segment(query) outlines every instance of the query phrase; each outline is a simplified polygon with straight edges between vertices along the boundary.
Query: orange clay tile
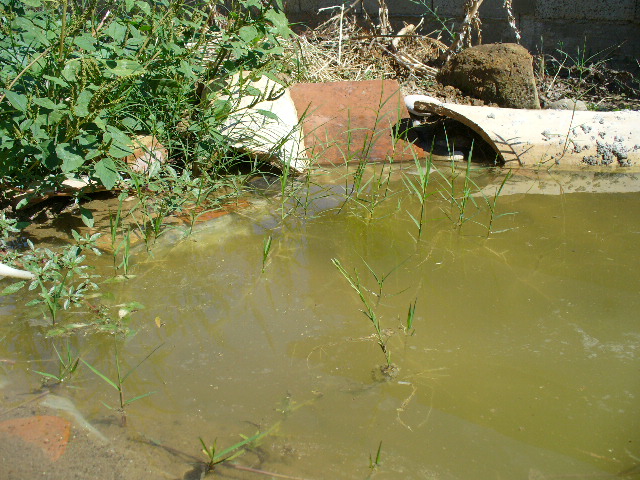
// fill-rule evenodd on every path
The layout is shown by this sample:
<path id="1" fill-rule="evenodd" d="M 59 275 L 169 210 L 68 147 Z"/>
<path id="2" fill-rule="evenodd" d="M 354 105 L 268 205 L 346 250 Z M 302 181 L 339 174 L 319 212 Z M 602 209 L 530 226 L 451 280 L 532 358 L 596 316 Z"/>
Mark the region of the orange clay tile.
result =
<path id="1" fill-rule="evenodd" d="M 71 425 L 68 420 L 55 416 L 35 416 L 24 418 L 16 418 L 0 422 L 0 431 L 19 438 L 41 449 L 51 461 L 56 461 L 62 456 L 66 449 L 70 437 Z"/>

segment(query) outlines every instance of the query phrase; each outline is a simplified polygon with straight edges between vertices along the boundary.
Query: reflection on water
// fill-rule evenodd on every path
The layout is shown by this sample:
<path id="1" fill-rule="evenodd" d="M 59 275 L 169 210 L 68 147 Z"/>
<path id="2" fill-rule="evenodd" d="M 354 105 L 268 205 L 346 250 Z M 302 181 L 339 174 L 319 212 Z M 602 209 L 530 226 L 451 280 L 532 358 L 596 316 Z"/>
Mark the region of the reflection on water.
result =
<path id="1" fill-rule="evenodd" d="M 134 317 L 137 334 L 126 342 L 123 357 L 133 366 L 162 340 L 166 344 L 132 375 L 131 396 L 153 390 L 158 393 L 130 405 L 129 415 L 137 430 L 165 444 L 199 456 L 198 436 L 227 445 L 261 427 L 280 426 L 246 462 L 266 470 L 307 478 L 366 478 L 370 459 L 382 440 L 382 460 L 374 478 L 480 479 L 615 478 L 615 473 L 634 468 L 640 456 L 639 368 L 640 344 L 638 279 L 639 193 L 536 195 L 512 191 L 498 201 L 498 213 L 518 212 L 495 219 L 497 234 L 486 237 L 488 211 L 481 201 L 469 205 L 468 221 L 458 230 L 447 217 L 459 218 L 446 196 L 432 195 L 428 201 L 425 229 L 419 242 L 413 220 L 420 205 L 406 188 L 402 172 L 393 172 L 383 200 L 372 209 L 365 197 L 344 204 L 344 193 L 351 187 L 343 180 L 315 179 L 309 195 L 285 201 L 285 205 L 305 205 L 307 215 L 292 214 L 282 220 L 282 198 L 268 198 L 255 208 L 211 222 L 186 241 L 166 241 L 149 257 L 140 255 L 135 278 L 109 287 L 120 301 L 138 300 L 147 306 Z M 21 322 L 34 312 L 2 307 L 1 356 L 21 362 L 48 355 L 45 341 Z M 390 329 L 388 345 L 400 375 L 388 382 L 376 381 L 374 372 L 384 360 L 358 297 L 330 261 L 337 257 L 350 272 L 357 272 L 383 328 Z M 87 371 L 76 380 L 81 388 L 70 393 L 85 416 L 95 419 L 110 415 L 98 400 L 113 403 L 113 390 Z M 74 340 L 78 349 L 97 367 L 109 369 L 111 340 L 105 337 L 103 346 L 94 338 Z M 418 299 L 413 336 L 403 330 L 409 304 Z M 17 385 L 38 381 L 16 366 L 9 373 Z M 263 238 L 274 238 L 265 273 L 261 275 Z M 480 188 L 491 183 L 495 174 L 487 171 L 474 177 Z"/>

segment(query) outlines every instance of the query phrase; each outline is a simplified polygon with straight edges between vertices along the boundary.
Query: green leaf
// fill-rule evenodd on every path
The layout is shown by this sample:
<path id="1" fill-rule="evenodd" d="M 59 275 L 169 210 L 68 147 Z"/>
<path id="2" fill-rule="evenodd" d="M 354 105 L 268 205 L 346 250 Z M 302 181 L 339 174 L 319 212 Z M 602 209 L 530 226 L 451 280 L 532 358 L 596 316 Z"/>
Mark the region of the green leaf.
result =
<path id="1" fill-rule="evenodd" d="M 76 103 L 73 108 L 74 114 L 82 118 L 86 117 L 90 114 L 89 107 L 90 102 L 93 97 L 94 93 L 88 89 L 84 89 L 78 96 Z"/>
<path id="2" fill-rule="evenodd" d="M 95 164 L 95 174 L 104 186 L 110 191 L 120 178 L 118 171 L 115 164 L 111 158 L 104 158 Z"/>
<path id="3" fill-rule="evenodd" d="M 96 117 L 93 122 L 100 130 L 105 131 L 106 131 L 108 126 L 105 121 L 105 119 L 101 116 L 103 112 L 100 112 Z"/>
<path id="4" fill-rule="evenodd" d="M 119 144 L 112 144 L 109 149 L 108 153 L 114 158 L 120 159 L 128 156 L 132 154 L 133 152 L 130 147 L 123 146 Z"/>
<path id="5" fill-rule="evenodd" d="M 263 94 L 262 91 L 251 85 L 247 85 L 244 90 L 244 94 L 250 96 L 258 97 L 262 97 Z"/>
<path id="6" fill-rule="evenodd" d="M 4 89 L 4 91 L 6 98 L 11 104 L 13 107 L 22 112 L 25 112 L 27 109 L 28 100 L 25 95 L 10 91 L 11 90 Z"/>
<path id="7" fill-rule="evenodd" d="M 69 143 L 63 143 L 56 146 L 56 152 L 58 156 L 62 161 L 62 165 L 61 168 L 64 173 L 70 173 L 75 171 L 83 165 L 85 160 L 83 157 L 72 151 L 71 151 Z"/>
<path id="8" fill-rule="evenodd" d="M 61 79 L 57 77 L 55 77 L 48 75 L 43 75 L 43 78 L 50 81 L 55 84 L 62 87 L 68 87 L 69 85 L 68 83 Z"/>
<path id="9" fill-rule="evenodd" d="M 108 35 L 113 39 L 115 43 L 119 44 L 124 43 L 127 32 L 127 26 L 120 22 L 120 19 L 112 22 L 103 30 L 104 34 Z"/>
<path id="10" fill-rule="evenodd" d="M 129 136 L 118 128 L 111 125 L 106 126 L 107 133 L 105 136 L 105 142 L 109 142 L 111 139 L 111 144 L 109 150 L 110 155 L 115 158 L 122 158 L 132 154 L 133 153 L 132 142 Z"/>
<path id="11" fill-rule="evenodd" d="M 241 39 L 247 43 L 251 43 L 257 36 L 258 38 L 259 33 L 256 27 L 250 25 L 248 26 L 244 26 L 239 29 L 238 34 Z"/>
<path id="12" fill-rule="evenodd" d="M 85 51 L 91 52 L 95 51 L 95 44 L 96 40 L 91 34 L 85 33 L 74 39 L 74 44 L 82 49 L 87 50 Z"/>
<path id="13" fill-rule="evenodd" d="M 80 66 L 77 60 L 70 60 L 63 69 L 61 73 L 65 80 L 72 83 L 76 80 L 77 76 Z"/>
<path id="14" fill-rule="evenodd" d="M 44 372 L 33 370 L 33 372 L 45 377 L 50 378 L 56 380 L 60 380 L 58 376 Z"/>
<path id="15" fill-rule="evenodd" d="M 129 136 L 124 132 L 116 127 L 112 125 L 108 125 L 106 128 L 107 131 L 114 143 L 124 147 L 125 146 L 130 146 L 132 142 Z"/>
<path id="16" fill-rule="evenodd" d="M 276 29 L 278 34 L 285 38 L 289 38 L 292 34 L 287 17 L 282 11 L 277 11 L 273 9 L 269 9 L 264 15 L 267 20 L 271 22 Z"/>
<path id="17" fill-rule="evenodd" d="M 125 405 L 128 405 L 136 401 L 156 393 L 155 391 L 151 391 L 141 395 L 139 395 L 124 402 Z"/>
<path id="18" fill-rule="evenodd" d="M 107 71 L 112 74 L 118 76 L 129 76 L 134 74 L 138 75 L 146 73 L 146 70 L 138 62 L 131 60 L 119 60 L 115 61 L 111 60 L 107 62 Z"/>
<path id="19" fill-rule="evenodd" d="M 88 209 L 81 206 L 79 207 L 81 215 L 81 218 L 84 224 L 90 228 L 94 226 L 94 218 L 92 212 Z M 73 233 L 76 233 L 74 229 Z"/>
<path id="20" fill-rule="evenodd" d="M 56 110 L 58 107 L 51 99 L 47 98 L 33 98 L 33 103 L 47 109 Z"/>
<path id="21" fill-rule="evenodd" d="M 144 12 L 147 16 L 151 15 L 151 12 L 149 4 L 144 1 L 137 1 L 136 4 L 140 10 Z"/>
<path id="22" fill-rule="evenodd" d="M 270 119 L 277 120 L 275 121 L 279 120 L 279 117 L 274 112 L 262 109 L 256 109 L 256 112 Z"/>
<path id="23" fill-rule="evenodd" d="M 2 291 L 1 295 L 9 295 L 14 293 L 21 289 L 21 288 L 25 286 L 26 282 L 27 281 L 22 281 L 15 283 L 8 286 Z"/>
<path id="24" fill-rule="evenodd" d="M 120 390 L 116 383 L 114 382 L 109 378 L 83 359 L 80 360 L 94 373 L 115 389 L 118 391 Z"/>

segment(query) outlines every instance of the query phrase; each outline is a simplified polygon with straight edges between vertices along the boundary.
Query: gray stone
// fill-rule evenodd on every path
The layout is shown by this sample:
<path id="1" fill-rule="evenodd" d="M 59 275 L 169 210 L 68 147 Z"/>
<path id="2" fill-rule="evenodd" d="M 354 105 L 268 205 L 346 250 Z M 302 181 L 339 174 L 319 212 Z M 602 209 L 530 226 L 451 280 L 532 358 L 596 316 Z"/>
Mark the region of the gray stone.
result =
<path id="1" fill-rule="evenodd" d="M 547 109 L 569 110 L 582 111 L 587 111 L 588 109 L 587 105 L 584 101 L 580 100 L 575 100 L 568 98 L 563 98 L 549 103 L 544 107 Z"/>
<path id="2" fill-rule="evenodd" d="M 628 19 L 633 17 L 635 5 L 635 0 L 536 0 L 536 16 L 541 19 L 587 20 L 595 20 L 599 21 L 610 20 Z"/>
<path id="3" fill-rule="evenodd" d="M 437 78 L 442 84 L 454 86 L 464 93 L 505 108 L 536 109 L 540 108 L 533 70 L 533 59 L 529 52 L 521 45 L 507 43 L 505 44 L 488 44 L 472 47 L 462 51 L 443 66 Z"/>

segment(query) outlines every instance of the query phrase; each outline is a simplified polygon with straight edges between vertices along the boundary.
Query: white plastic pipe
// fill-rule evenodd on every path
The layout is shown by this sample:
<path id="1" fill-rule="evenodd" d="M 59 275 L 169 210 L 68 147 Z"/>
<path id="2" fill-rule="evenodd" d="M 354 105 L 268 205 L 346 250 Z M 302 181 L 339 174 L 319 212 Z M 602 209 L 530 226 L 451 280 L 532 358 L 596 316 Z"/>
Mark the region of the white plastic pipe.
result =
<path id="1" fill-rule="evenodd" d="M 13 268 L 1 263 L 0 264 L 0 277 L 4 277 L 4 276 L 13 278 L 24 279 L 32 279 L 36 277 L 30 272 L 25 271 Z"/>

